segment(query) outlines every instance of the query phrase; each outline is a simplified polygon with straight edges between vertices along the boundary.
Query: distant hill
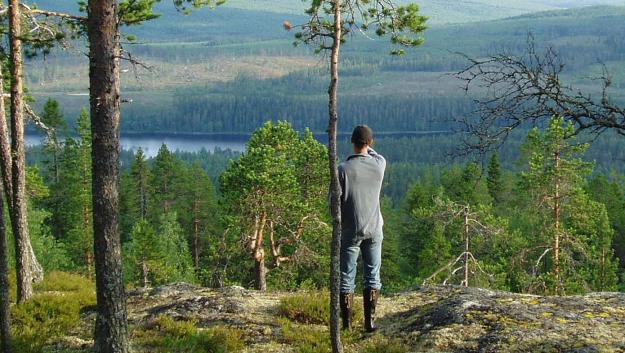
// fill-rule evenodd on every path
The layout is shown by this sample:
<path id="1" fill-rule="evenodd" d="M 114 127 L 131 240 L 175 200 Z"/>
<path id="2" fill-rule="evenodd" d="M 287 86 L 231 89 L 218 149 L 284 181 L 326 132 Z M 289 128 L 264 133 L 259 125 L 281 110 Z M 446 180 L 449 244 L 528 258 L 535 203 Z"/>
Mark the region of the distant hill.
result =
<path id="1" fill-rule="evenodd" d="M 542 11 L 598 5 L 625 5 L 625 1 L 621 0 L 456 0 L 452 1 L 446 0 L 399 0 L 400 3 L 408 3 L 415 2 L 419 4 L 424 14 L 429 16 L 431 25 L 485 21 L 515 16 Z M 228 0 L 223 7 L 237 9 L 295 15 L 302 15 L 310 1 L 292 0 Z M 72 0 L 38 0 L 32 2 L 44 7 L 65 11 L 76 12 L 77 8 L 76 2 Z M 167 19 L 172 12 L 171 0 L 163 0 L 161 4 L 157 5 L 160 11 L 164 13 Z M 204 12 L 209 10 L 199 10 Z"/>
<path id="2" fill-rule="evenodd" d="M 452 0 L 399 0 L 398 3 L 415 3 L 419 4 L 423 13 L 430 17 L 430 23 L 436 25 L 454 23 L 460 23 L 491 20 L 515 16 L 542 11 L 601 5 L 625 5 L 625 0 Z M 294 0 L 229 0 L 225 6 L 235 8 L 297 14 L 301 14 L 306 7 L 308 1 Z"/>

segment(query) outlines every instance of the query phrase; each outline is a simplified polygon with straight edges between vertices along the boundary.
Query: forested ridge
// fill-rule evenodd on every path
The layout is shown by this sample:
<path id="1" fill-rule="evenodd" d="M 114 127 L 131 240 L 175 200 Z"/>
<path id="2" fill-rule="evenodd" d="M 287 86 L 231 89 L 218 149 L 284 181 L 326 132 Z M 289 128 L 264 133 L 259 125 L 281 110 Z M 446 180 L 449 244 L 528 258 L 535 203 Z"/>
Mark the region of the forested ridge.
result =
<path id="1" fill-rule="evenodd" d="M 182 44 L 154 36 L 155 31 L 144 29 L 136 34 L 141 40 L 133 48 L 133 55 L 155 68 L 154 72 L 138 69 L 138 79 L 132 74 L 133 68 L 129 66 L 124 80 L 125 94 L 134 103 L 123 105 L 124 117 L 122 125 L 126 132 L 251 132 L 268 119 L 291 121 L 298 129 L 309 127 L 315 131 L 325 130 L 323 93 L 325 67 L 318 61 L 310 59 L 304 49 L 292 48 L 290 35 L 280 27 L 283 20 L 299 21 L 297 17 L 272 13 L 237 12 L 250 10 L 224 9 L 208 15 L 216 23 L 235 17 L 242 22 L 228 22 L 217 28 L 204 28 L 200 34 L 188 34 L 190 40 Z M 403 57 L 395 58 L 386 56 L 385 43 L 358 37 L 344 47 L 342 104 L 340 108 L 346 119 L 339 127 L 344 132 L 357 120 L 368 121 L 377 131 L 454 129 L 453 120 L 460 115 L 468 114 L 473 109 L 471 99 L 463 95 L 459 85 L 448 73 L 461 69 L 467 62 L 459 53 L 483 55 L 503 50 L 521 54 L 530 31 L 541 46 L 554 46 L 566 67 L 564 79 L 572 85 L 592 86 L 588 79 L 600 71 L 600 62 L 613 70 L 614 99 L 623 99 L 618 89 L 623 87 L 623 77 L 618 68 L 625 55 L 623 44 L 616 39 L 623 30 L 622 7 L 593 7 L 541 13 L 488 22 L 447 25 L 429 29 L 426 44 Z M 61 101 L 67 113 L 77 114 L 85 102 L 80 97 L 68 96 L 62 93 L 80 93 L 85 87 L 68 70 L 82 62 L 79 57 L 58 53 L 48 57 L 44 66 L 39 58 L 28 74 L 31 88 L 43 96 L 51 96 Z M 253 32 L 244 31 L 244 23 L 248 19 L 267 29 Z M 230 37 L 236 43 L 212 42 L 211 36 L 223 41 Z M 181 28 L 176 25 L 182 20 L 174 16 L 177 30 L 186 33 L 186 24 Z M 233 29 L 223 35 L 224 26 Z"/>

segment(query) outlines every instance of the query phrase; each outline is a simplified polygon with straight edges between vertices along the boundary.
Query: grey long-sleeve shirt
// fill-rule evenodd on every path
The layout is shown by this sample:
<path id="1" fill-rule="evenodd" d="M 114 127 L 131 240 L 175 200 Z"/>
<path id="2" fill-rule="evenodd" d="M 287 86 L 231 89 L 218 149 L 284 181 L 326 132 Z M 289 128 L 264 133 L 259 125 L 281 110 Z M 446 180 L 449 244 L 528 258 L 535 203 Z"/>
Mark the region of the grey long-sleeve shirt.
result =
<path id="1" fill-rule="evenodd" d="M 380 209 L 380 195 L 386 164 L 386 160 L 370 147 L 367 154 L 355 154 L 339 165 L 339 177 L 342 190 L 341 201 L 342 223 L 342 231 L 343 237 L 347 237 L 363 239 L 382 237 L 383 220 Z"/>

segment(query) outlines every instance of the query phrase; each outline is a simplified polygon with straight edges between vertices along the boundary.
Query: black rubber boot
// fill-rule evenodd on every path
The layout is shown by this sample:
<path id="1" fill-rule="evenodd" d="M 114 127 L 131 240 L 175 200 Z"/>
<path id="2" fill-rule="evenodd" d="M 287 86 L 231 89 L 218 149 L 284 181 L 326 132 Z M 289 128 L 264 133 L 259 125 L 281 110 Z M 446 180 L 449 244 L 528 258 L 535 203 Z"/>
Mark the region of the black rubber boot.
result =
<path id="1" fill-rule="evenodd" d="M 375 323 L 375 315 L 377 303 L 379 295 L 379 290 L 370 288 L 365 288 L 363 293 L 364 311 L 364 327 L 366 332 L 373 332 L 377 330 Z"/>
<path id="2" fill-rule="evenodd" d="M 340 305 L 342 321 L 343 326 L 343 330 L 351 330 L 353 307 L 354 297 L 354 293 L 340 293 Z"/>

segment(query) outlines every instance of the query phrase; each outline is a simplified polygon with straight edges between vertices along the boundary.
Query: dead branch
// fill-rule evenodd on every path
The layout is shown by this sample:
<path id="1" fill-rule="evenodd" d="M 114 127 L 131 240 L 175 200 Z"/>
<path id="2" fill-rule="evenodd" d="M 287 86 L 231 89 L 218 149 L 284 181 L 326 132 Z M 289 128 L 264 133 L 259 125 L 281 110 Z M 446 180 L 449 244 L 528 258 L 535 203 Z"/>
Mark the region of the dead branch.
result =
<path id="1" fill-rule="evenodd" d="M 462 89 L 473 97 L 476 107 L 471 115 L 458 118 L 458 122 L 467 135 L 456 154 L 465 155 L 473 153 L 484 154 L 501 146 L 515 129 L 527 125 L 535 125 L 548 120 L 555 116 L 561 116 L 575 125 L 576 133 L 587 131 L 593 134 L 600 134 L 609 130 L 625 136 L 625 108 L 614 103 L 608 94 L 612 84 L 611 77 L 604 65 L 600 77 L 593 78 L 600 83 L 600 93 L 594 95 L 574 89 L 561 81 L 561 75 L 565 67 L 557 52 L 551 47 L 539 51 L 536 47 L 534 38 L 529 34 L 526 51 L 521 55 L 502 53 L 482 58 L 474 58 L 461 54 L 468 62 L 467 66 L 453 75 L 463 83 Z"/>

